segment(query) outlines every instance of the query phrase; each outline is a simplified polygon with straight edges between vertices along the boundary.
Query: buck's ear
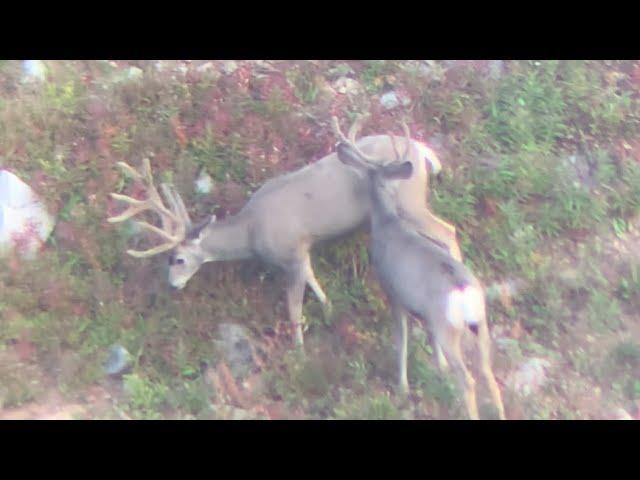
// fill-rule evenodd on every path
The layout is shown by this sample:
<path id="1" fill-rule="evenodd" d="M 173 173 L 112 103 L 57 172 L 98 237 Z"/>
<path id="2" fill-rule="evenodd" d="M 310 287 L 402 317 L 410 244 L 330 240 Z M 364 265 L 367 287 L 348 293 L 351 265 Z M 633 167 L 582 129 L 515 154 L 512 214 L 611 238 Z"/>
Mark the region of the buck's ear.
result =
<path id="1" fill-rule="evenodd" d="M 369 169 L 367 165 L 363 162 L 356 150 L 349 145 L 340 141 L 336 146 L 336 152 L 338 157 L 341 162 L 359 171 L 363 172 Z"/>
<path id="2" fill-rule="evenodd" d="M 191 241 L 198 242 L 202 239 L 201 238 L 202 233 L 206 228 L 206 227 L 212 223 L 214 223 L 216 219 L 216 215 L 211 215 L 211 217 L 204 219 L 195 225 L 190 228 L 185 238 Z"/>
<path id="3" fill-rule="evenodd" d="M 411 162 L 407 161 L 401 163 L 399 162 L 393 163 L 385 166 L 380 169 L 380 172 L 383 177 L 389 179 L 406 179 L 410 178 L 413 172 L 413 166 Z"/>

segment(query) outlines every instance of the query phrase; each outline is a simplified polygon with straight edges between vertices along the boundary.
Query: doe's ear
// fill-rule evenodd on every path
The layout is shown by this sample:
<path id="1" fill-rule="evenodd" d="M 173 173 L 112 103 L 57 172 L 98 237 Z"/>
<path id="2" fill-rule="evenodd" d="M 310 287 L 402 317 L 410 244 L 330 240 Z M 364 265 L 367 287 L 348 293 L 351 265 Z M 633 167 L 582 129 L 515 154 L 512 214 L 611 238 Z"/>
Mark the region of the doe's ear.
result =
<path id="1" fill-rule="evenodd" d="M 409 161 L 400 163 L 400 162 L 393 163 L 385 166 L 380 169 L 380 172 L 383 177 L 389 179 L 406 179 L 410 178 L 413 172 L 413 164 Z"/>
<path id="2" fill-rule="evenodd" d="M 369 171 L 369 168 L 362 160 L 357 152 L 349 145 L 340 141 L 336 146 L 336 152 L 338 157 L 341 162 L 361 172 Z"/>

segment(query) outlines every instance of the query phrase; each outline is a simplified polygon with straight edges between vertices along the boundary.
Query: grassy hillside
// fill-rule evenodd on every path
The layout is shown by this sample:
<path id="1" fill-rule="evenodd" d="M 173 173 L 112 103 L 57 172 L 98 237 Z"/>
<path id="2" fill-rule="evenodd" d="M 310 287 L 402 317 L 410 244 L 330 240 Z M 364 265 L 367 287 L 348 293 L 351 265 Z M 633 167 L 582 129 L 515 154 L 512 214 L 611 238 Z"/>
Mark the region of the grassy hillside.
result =
<path id="1" fill-rule="evenodd" d="M 0 166 L 16 173 L 34 188 L 57 217 L 57 227 L 36 262 L 0 259 L 0 418 L 51 416 L 86 418 L 464 418 L 464 408 L 452 377 L 438 373 L 429 343 L 417 329 L 411 342 L 410 381 L 415 392 L 407 403 L 394 395 L 396 365 L 392 344 L 392 322 L 368 261 L 365 232 L 319 247 L 312 257 L 317 276 L 334 305 L 335 317 L 327 322 L 315 297 L 308 292 L 305 305 L 307 356 L 300 359 L 291 348 L 281 274 L 255 262 L 207 264 L 180 293 L 168 291 L 164 255 L 139 261 L 124 254 L 126 247 L 146 242 L 125 225 L 108 225 L 104 219 L 122 208 L 108 197 L 110 191 L 132 193 L 134 187 L 114 167 L 118 160 L 136 164 L 149 155 L 156 176 L 175 182 L 195 220 L 213 212 L 220 218 L 236 213 L 263 181 L 319 159 L 334 148 L 329 122 L 332 113 L 349 120 L 362 111 L 371 114 L 362 134 L 399 132 L 399 118 L 408 118 L 413 137 L 430 143 L 444 164 L 441 177 L 430 180 L 433 211 L 457 226 L 465 261 L 487 285 L 502 282 L 521 285 L 516 294 L 499 298 L 489 305 L 495 368 L 509 418 L 556 419 L 611 418 L 621 407 L 634 416 L 640 404 L 640 251 L 638 214 L 640 207 L 640 62 L 624 61 L 424 61 L 48 62 L 45 82 L 23 82 L 20 62 L 2 61 L 0 65 Z M 248 371 L 236 372 L 221 341 L 227 324 L 243 325 L 250 333 Z M 546 384 L 528 396 L 517 388 L 517 371 L 532 357 L 548 361 Z M 102 368 L 113 344 L 123 345 L 133 356 L 132 368 L 123 377 L 107 377 Z M 209 195 L 197 194 L 194 181 L 204 170 L 215 183 Z M 481 417 L 494 417 L 485 388 L 478 378 Z M 390 91 L 409 104 L 386 110 L 380 98 Z"/>

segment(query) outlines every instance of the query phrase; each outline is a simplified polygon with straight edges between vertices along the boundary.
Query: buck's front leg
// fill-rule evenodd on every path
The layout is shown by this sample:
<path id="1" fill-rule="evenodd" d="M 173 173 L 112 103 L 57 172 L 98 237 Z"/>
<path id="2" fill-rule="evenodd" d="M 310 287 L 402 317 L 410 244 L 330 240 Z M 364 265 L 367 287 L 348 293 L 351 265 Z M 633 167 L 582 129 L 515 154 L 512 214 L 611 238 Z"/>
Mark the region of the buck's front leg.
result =
<path id="1" fill-rule="evenodd" d="M 304 267 L 306 282 L 311 288 L 318 299 L 321 303 L 325 320 L 328 321 L 332 317 L 333 311 L 332 304 L 318 282 L 316 278 L 310 262 L 310 257 L 307 256 L 307 258 L 304 263 Z"/>
<path id="2" fill-rule="evenodd" d="M 295 342 L 296 346 L 302 349 L 304 345 L 303 332 L 303 317 L 302 315 L 304 292 L 306 284 L 306 279 L 300 270 L 289 273 L 289 280 L 287 288 L 287 299 L 289 319 L 294 328 Z"/>

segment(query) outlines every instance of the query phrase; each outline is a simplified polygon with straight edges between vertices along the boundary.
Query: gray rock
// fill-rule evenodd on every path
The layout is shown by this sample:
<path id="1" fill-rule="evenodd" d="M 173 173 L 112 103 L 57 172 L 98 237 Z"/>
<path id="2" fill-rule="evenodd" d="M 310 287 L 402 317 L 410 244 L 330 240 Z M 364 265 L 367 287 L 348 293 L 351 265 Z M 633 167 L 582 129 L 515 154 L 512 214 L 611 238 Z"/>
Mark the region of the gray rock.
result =
<path id="1" fill-rule="evenodd" d="M 574 179 L 574 184 L 577 188 L 580 186 L 587 189 L 591 189 L 596 185 L 596 181 L 590 159 L 585 155 L 576 153 L 563 159 L 563 162 L 569 175 L 571 175 Z"/>
<path id="2" fill-rule="evenodd" d="M 494 283 L 486 287 L 486 296 L 489 301 L 492 301 L 498 298 L 502 297 L 510 298 L 508 299 L 514 298 L 526 288 L 526 281 L 519 279 L 513 278 L 500 282 Z"/>
<path id="3" fill-rule="evenodd" d="M 488 67 L 489 71 L 489 77 L 494 80 L 498 80 L 503 76 L 504 70 L 504 60 L 491 60 Z"/>
<path id="4" fill-rule="evenodd" d="M 354 72 L 350 65 L 343 63 L 335 65 L 329 69 L 328 74 L 328 78 L 332 80 L 337 79 L 341 77 L 349 77 L 354 75 Z"/>
<path id="5" fill-rule="evenodd" d="M 355 80 L 351 78 L 343 76 L 337 79 L 332 85 L 333 88 L 336 92 L 350 96 L 359 94 L 362 90 L 361 85 Z"/>
<path id="6" fill-rule="evenodd" d="M 381 96 L 380 101 L 381 106 L 386 110 L 391 110 L 396 108 L 400 106 L 407 106 L 411 103 L 409 99 L 393 91 L 389 91 L 391 92 L 387 92 Z"/>
<path id="7" fill-rule="evenodd" d="M 396 108 L 400 105 L 400 101 L 398 97 L 395 93 L 391 91 L 386 93 L 382 95 L 380 99 L 380 103 L 384 109 L 389 110 Z"/>
<path id="8" fill-rule="evenodd" d="M 109 375 L 118 375 L 124 373 L 132 364 L 132 356 L 121 344 L 115 344 L 110 349 L 108 358 L 104 366 L 104 371 Z"/>
<path id="9" fill-rule="evenodd" d="M 132 66 L 126 70 L 126 78 L 129 80 L 136 80 L 142 78 L 144 71 L 138 67 Z"/>
<path id="10" fill-rule="evenodd" d="M 505 337 L 500 337 L 495 339 L 495 343 L 498 348 L 503 351 L 519 350 L 520 346 L 518 340 L 513 338 Z"/>
<path id="11" fill-rule="evenodd" d="M 232 373 L 237 378 L 244 378 L 255 366 L 255 351 L 250 333 L 246 328 L 236 324 L 228 323 L 224 323 L 219 325 L 218 331 L 221 339 L 217 342 L 222 351 L 224 358 Z"/>
<path id="12" fill-rule="evenodd" d="M 446 71 L 441 64 L 431 60 L 422 60 L 420 61 L 409 61 L 403 62 L 400 66 L 400 68 L 413 74 L 421 77 L 427 81 L 441 81 L 444 77 Z"/>
<path id="13" fill-rule="evenodd" d="M 524 396 L 528 396 L 536 392 L 548 382 L 547 373 L 551 366 L 548 360 L 540 358 L 531 358 L 524 363 L 515 372 L 511 374 L 507 382 L 512 389 Z"/>
<path id="14" fill-rule="evenodd" d="M 219 418 L 229 420 L 256 420 L 267 419 L 264 416 L 250 410 L 249 410 L 228 405 L 218 405 L 215 407 L 216 415 Z"/>
<path id="15" fill-rule="evenodd" d="M 222 62 L 220 69 L 225 75 L 230 75 L 234 73 L 238 68 L 239 67 L 237 62 L 232 60 L 228 60 Z"/>

